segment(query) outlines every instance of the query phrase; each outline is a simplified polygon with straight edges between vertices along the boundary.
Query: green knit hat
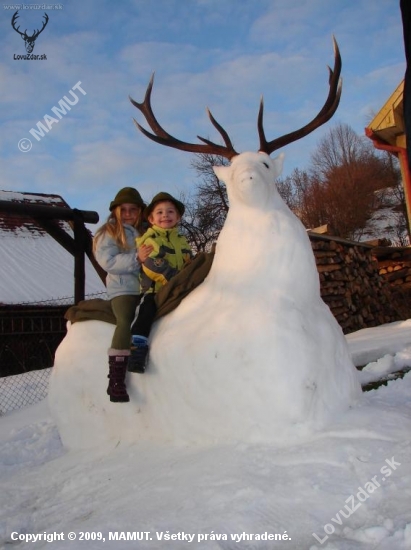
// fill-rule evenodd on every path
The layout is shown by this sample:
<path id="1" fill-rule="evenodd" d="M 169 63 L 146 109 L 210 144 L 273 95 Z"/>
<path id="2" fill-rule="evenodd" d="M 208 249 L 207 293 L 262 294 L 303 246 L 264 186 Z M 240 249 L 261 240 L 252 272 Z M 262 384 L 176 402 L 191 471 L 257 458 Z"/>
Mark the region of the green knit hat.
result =
<path id="1" fill-rule="evenodd" d="M 110 204 L 109 210 L 111 211 L 118 206 L 125 203 L 134 204 L 138 206 L 144 210 L 145 206 L 146 206 L 139 193 L 135 188 L 129 187 L 125 187 L 120 190 L 117 194 L 114 199 Z"/>
<path id="2" fill-rule="evenodd" d="M 149 205 L 145 208 L 144 213 L 145 218 L 148 219 L 156 204 L 160 202 L 167 201 L 172 202 L 176 207 L 181 217 L 184 215 L 185 207 L 183 203 L 173 197 L 173 196 L 166 192 L 160 192 L 154 197 Z"/>

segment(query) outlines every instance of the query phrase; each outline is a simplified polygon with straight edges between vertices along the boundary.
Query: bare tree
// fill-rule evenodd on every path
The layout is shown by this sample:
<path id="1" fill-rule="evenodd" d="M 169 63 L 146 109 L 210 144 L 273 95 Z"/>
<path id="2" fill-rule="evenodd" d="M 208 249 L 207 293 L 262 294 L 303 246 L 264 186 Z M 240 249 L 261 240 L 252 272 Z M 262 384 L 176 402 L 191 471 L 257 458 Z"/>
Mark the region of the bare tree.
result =
<path id="1" fill-rule="evenodd" d="M 316 150 L 311 156 L 311 161 L 312 169 L 317 176 L 326 179 L 333 170 L 342 166 L 348 167 L 359 160 L 368 149 L 365 140 L 363 140 L 356 134 L 352 128 L 345 124 L 340 123 L 330 129 L 324 137 L 319 142 Z"/>
<path id="2" fill-rule="evenodd" d="M 186 206 L 186 211 L 181 226 L 187 237 L 191 245 L 195 251 L 208 251 L 216 240 L 224 224 L 229 207 L 225 185 L 220 182 L 212 169 L 215 164 L 228 166 L 229 162 L 226 158 L 205 153 L 203 154 L 196 154 L 191 163 L 192 168 L 196 171 L 200 182 L 196 185 L 196 189 L 193 195 L 183 197 L 183 201 Z"/>
<path id="3" fill-rule="evenodd" d="M 312 155 L 312 161 L 305 198 L 306 208 L 301 210 L 301 218 L 308 228 L 328 223 L 334 235 L 356 240 L 360 239 L 367 223 L 377 206 L 376 190 L 399 185 L 400 175 L 397 165 L 385 155 L 378 154 L 367 139 L 359 136 L 346 124 L 336 124 L 320 141 L 317 149 Z"/>

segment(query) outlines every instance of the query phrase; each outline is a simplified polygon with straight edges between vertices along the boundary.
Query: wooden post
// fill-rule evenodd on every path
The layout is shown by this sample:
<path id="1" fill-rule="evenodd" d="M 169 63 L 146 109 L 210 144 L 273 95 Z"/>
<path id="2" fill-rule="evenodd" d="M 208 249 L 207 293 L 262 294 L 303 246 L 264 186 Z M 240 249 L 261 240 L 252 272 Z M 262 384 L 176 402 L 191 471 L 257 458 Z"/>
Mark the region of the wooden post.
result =
<path id="1" fill-rule="evenodd" d="M 74 275 L 75 286 L 74 297 L 75 304 L 77 304 L 85 298 L 85 241 L 84 236 L 86 229 L 81 211 L 75 209 L 73 210 L 74 216 L 74 222 L 73 226 L 74 236 L 74 247 L 75 251 L 74 258 L 75 262 Z"/>

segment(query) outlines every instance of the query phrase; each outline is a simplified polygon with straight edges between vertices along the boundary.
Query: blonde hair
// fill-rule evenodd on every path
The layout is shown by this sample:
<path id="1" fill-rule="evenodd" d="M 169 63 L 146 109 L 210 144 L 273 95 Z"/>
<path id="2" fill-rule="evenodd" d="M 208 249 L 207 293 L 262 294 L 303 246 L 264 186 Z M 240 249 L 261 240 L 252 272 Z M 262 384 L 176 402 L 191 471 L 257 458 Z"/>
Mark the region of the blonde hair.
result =
<path id="1" fill-rule="evenodd" d="M 126 250 L 129 249 L 127 242 L 123 224 L 121 220 L 121 204 L 112 210 L 105 224 L 104 224 L 97 230 L 93 240 L 93 251 L 95 251 L 97 246 L 97 241 L 106 234 L 109 234 L 114 240 L 119 248 Z M 142 223 L 143 219 L 142 212 L 142 208 L 139 208 L 139 214 L 136 221 L 133 226 L 141 235 L 143 232 L 143 227 Z"/>

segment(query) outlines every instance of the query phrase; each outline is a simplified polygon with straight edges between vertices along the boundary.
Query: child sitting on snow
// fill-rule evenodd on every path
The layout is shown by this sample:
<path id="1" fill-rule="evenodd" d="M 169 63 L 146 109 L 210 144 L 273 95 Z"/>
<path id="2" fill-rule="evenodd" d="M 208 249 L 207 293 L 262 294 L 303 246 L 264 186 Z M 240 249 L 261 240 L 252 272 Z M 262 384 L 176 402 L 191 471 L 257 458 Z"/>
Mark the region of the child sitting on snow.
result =
<path id="1" fill-rule="evenodd" d="M 116 322 L 116 326 L 108 353 L 109 359 L 109 384 L 107 391 L 111 402 L 129 402 L 129 397 L 125 383 L 128 358 L 130 351 L 130 328 L 141 293 L 138 273 L 140 265 L 144 262 L 152 251 L 150 247 L 143 246 L 136 250 L 135 239 L 144 232 L 142 222 L 145 205 L 139 193 L 135 188 L 127 187 L 121 189 L 110 204 L 110 214 L 107 222 L 100 227 L 96 233 L 93 246 L 96 259 L 107 273 L 106 283 L 107 293 Z"/>
<path id="2" fill-rule="evenodd" d="M 131 349 L 128 365 L 128 371 L 133 372 L 144 373 L 148 351 L 148 338 L 157 310 L 155 302 L 155 293 L 183 268 L 185 264 L 192 259 L 192 251 L 185 237 L 178 232 L 177 226 L 185 210 L 184 204 L 167 193 L 159 192 L 145 209 L 144 214 L 151 226 L 142 236 L 136 239 L 138 249 L 143 245 L 152 246 L 153 250 L 141 266 L 140 282 L 144 297 L 140 303 L 137 318 L 132 326 L 131 332 L 132 336 Z"/>

